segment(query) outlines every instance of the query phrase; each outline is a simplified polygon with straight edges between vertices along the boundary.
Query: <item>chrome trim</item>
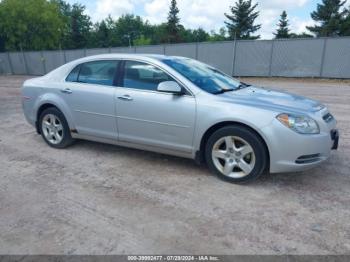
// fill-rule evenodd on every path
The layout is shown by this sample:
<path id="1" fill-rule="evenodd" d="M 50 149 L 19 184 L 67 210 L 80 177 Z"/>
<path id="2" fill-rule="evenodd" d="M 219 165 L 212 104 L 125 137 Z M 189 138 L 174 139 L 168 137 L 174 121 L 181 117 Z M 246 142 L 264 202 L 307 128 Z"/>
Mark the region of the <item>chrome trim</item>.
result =
<path id="1" fill-rule="evenodd" d="M 154 121 L 150 120 L 139 119 L 137 118 L 133 118 L 121 116 L 116 116 L 117 118 L 129 120 L 144 122 L 156 124 L 168 126 L 173 126 L 181 128 L 189 128 L 189 126 L 184 126 L 175 124 L 171 124 L 167 123 Z"/>
<path id="2" fill-rule="evenodd" d="M 110 85 L 106 85 L 91 83 L 77 82 L 67 81 L 66 79 L 69 75 L 76 67 L 86 63 L 100 61 L 110 61 L 108 60 L 115 61 L 134 61 L 141 62 L 152 65 L 168 74 L 169 75 L 181 85 L 190 95 L 182 95 L 185 96 L 189 96 L 194 97 L 194 95 L 192 91 L 180 80 L 166 69 L 162 68 L 155 64 L 154 63 L 137 58 L 113 58 L 107 59 L 109 58 L 105 58 L 103 59 L 99 59 L 82 62 L 82 63 L 74 65 L 74 67 L 70 69 L 68 73 L 65 77 L 63 81 L 67 83 L 82 84 L 97 85 L 99 86 L 110 87 L 114 88 L 118 86 Z M 120 88 L 131 89 L 133 88 L 120 87 Z M 154 92 L 160 93 L 162 93 L 158 91 Z M 140 89 L 136 89 L 134 90 L 138 90 Z"/>
<path id="3" fill-rule="evenodd" d="M 75 112 L 84 113 L 96 115 L 111 117 L 115 118 L 115 117 L 114 115 L 104 114 L 87 111 L 74 109 L 76 110 L 74 110 Z"/>
<path id="4" fill-rule="evenodd" d="M 118 116 L 106 114 L 96 113 L 87 111 L 79 110 L 74 110 L 75 112 L 91 114 L 95 115 L 104 116 L 123 119 L 137 121 L 150 123 L 162 125 L 169 126 L 173 126 L 181 128 L 189 128 L 189 126 L 185 126 L 181 125 L 172 124 L 161 122 L 154 121 L 150 120 L 145 120 L 136 118 L 132 118 L 123 116 Z"/>

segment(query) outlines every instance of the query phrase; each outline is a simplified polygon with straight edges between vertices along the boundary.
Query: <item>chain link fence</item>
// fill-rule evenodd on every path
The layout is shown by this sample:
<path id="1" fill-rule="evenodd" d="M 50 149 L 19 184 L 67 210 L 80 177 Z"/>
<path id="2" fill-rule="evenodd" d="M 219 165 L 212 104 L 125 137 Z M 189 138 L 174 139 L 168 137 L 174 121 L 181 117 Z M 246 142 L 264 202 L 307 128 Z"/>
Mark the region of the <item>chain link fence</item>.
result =
<path id="1" fill-rule="evenodd" d="M 89 49 L 42 51 L 0 53 L 0 74 L 29 75 L 43 75 L 65 63 L 86 56 L 109 53 L 149 53 L 182 56 L 193 58 L 202 61 L 218 68 L 228 74 L 235 76 L 286 77 L 313 77 L 336 78 L 350 78 L 350 37 L 339 37 L 337 38 L 297 39 L 271 40 L 248 40 L 217 42 L 172 44 L 147 46 L 103 48 Z"/>

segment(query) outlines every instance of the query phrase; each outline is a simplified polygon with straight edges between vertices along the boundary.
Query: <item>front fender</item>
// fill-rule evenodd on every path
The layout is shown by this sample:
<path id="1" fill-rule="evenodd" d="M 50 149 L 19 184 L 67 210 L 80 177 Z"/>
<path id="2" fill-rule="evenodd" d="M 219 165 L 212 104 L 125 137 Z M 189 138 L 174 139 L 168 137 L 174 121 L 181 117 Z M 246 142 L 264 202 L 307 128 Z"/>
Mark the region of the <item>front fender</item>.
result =
<path id="1" fill-rule="evenodd" d="M 271 111 L 252 107 L 234 104 L 223 106 L 223 104 L 218 104 L 212 103 L 210 104 L 198 105 L 197 110 L 197 122 L 193 145 L 194 152 L 201 150 L 201 145 L 202 139 L 207 131 L 213 127 L 219 124 L 226 123 L 238 123 L 247 126 L 258 133 L 262 138 L 265 142 L 269 150 L 270 148 L 270 142 L 268 136 L 263 132 L 263 128 L 271 124 L 275 117 L 275 113 Z"/>

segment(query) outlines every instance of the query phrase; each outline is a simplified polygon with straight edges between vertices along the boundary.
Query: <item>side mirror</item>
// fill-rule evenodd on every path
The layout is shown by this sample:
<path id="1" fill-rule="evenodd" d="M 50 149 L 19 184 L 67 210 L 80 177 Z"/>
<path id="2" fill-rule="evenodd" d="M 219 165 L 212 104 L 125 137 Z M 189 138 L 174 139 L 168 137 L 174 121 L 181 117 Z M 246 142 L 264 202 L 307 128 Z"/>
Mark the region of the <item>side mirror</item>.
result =
<path id="1" fill-rule="evenodd" d="M 177 82 L 173 81 L 165 81 L 158 84 L 157 91 L 162 92 L 171 93 L 179 95 L 182 95 L 183 93 L 183 91 L 181 87 Z"/>

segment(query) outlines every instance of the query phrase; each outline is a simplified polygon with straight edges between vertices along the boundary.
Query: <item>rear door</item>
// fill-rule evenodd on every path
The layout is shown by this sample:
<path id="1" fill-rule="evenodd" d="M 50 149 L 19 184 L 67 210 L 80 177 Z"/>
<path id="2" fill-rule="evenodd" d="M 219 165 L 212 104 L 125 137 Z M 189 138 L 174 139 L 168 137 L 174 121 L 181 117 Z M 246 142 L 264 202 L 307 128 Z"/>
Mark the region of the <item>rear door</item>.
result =
<path id="1" fill-rule="evenodd" d="M 158 67 L 148 63 L 136 61 L 124 61 L 123 77 L 116 90 L 116 113 L 118 125 L 119 139 L 124 141 L 164 148 L 172 150 L 187 152 L 192 152 L 192 147 L 195 119 L 195 99 L 189 92 L 182 95 L 176 95 L 157 91 L 158 84 L 164 81 L 174 81 L 174 79 Z"/>
<path id="2" fill-rule="evenodd" d="M 101 61 L 95 61 L 84 63 L 78 66 L 70 73 L 60 91 L 60 94 L 68 104 L 72 112 L 76 128 L 79 134 L 110 139 L 117 139 L 118 134 L 117 129 L 115 115 L 115 102 L 114 97 L 115 87 L 113 86 L 115 82 L 116 72 L 118 68 L 119 61 L 111 60 L 103 60 Z"/>

